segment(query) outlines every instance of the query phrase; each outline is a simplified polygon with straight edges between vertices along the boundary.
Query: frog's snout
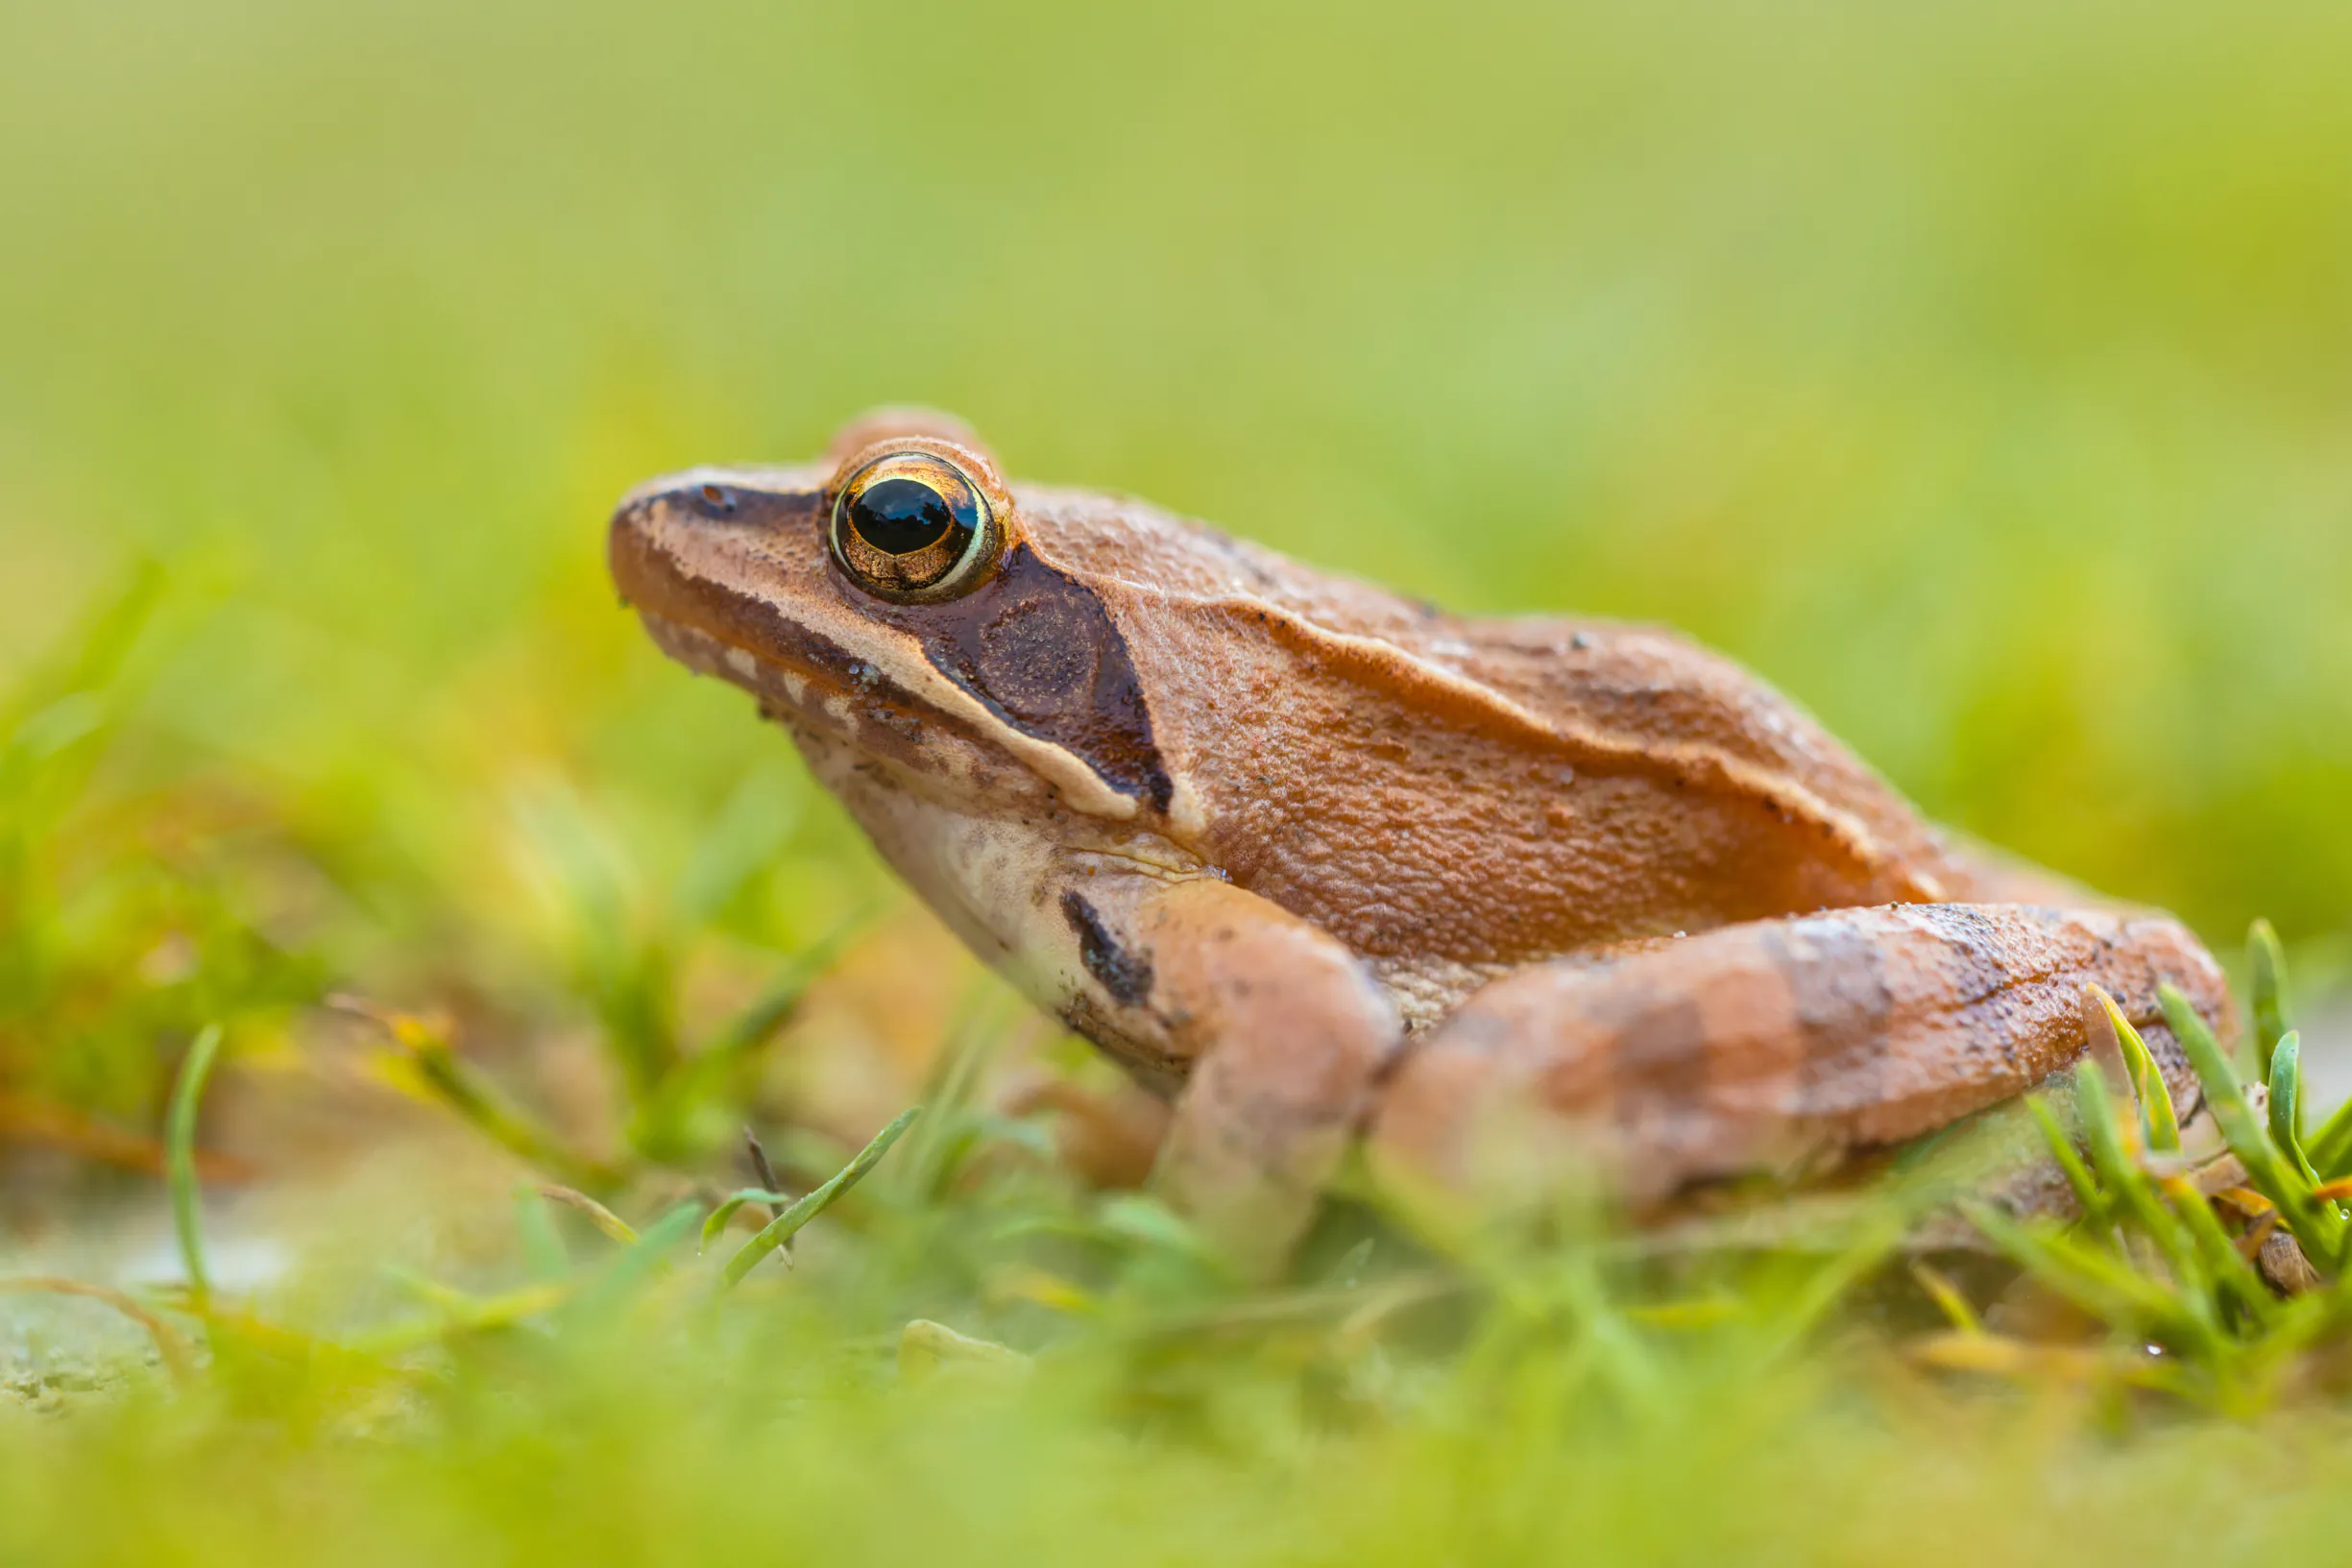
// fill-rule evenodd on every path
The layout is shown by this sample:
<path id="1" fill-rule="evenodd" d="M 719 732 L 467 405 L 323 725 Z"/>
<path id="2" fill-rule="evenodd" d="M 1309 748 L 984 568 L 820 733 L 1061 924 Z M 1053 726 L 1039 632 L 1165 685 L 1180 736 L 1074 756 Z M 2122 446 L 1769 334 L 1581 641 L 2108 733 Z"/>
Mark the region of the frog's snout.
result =
<path id="1" fill-rule="evenodd" d="M 711 603 L 749 591 L 774 596 L 790 595 L 811 561 L 822 561 L 823 472 L 808 468 L 696 468 L 651 480 L 633 488 L 616 504 L 607 527 L 607 552 L 610 573 L 622 600 L 643 611 L 691 623 L 712 614 Z"/>
<path id="2" fill-rule="evenodd" d="M 624 601 L 644 607 L 647 598 L 666 598 L 681 558 L 698 554 L 710 538 L 709 525 L 743 521 L 748 516 L 774 509 L 758 503 L 772 499 L 715 470 L 692 470 L 651 480 L 631 490 L 618 502 L 608 524 L 608 560 L 613 579 Z"/>
<path id="3" fill-rule="evenodd" d="M 626 493 L 615 507 L 608 528 L 617 576 L 622 572 L 621 561 L 630 554 L 695 554 L 710 542 L 713 530 L 740 529 L 756 533 L 784 533 L 805 525 L 815 517 L 821 498 L 822 476 L 812 469 L 699 468 L 649 480 Z"/>

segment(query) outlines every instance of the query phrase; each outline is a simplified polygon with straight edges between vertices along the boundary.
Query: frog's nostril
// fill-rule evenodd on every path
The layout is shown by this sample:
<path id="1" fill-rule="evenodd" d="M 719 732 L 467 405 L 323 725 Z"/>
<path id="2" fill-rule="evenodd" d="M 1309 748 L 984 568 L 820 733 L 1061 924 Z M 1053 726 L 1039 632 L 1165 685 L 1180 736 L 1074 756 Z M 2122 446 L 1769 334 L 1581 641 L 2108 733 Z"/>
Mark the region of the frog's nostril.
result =
<path id="1" fill-rule="evenodd" d="M 686 522 L 695 519 L 737 523 L 756 510 L 763 494 L 755 488 L 749 490 L 729 482 L 734 476 L 715 470 L 698 472 L 674 473 L 646 481 L 623 495 L 614 514 L 615 524 L 646 529 L 666 521 Z"/>

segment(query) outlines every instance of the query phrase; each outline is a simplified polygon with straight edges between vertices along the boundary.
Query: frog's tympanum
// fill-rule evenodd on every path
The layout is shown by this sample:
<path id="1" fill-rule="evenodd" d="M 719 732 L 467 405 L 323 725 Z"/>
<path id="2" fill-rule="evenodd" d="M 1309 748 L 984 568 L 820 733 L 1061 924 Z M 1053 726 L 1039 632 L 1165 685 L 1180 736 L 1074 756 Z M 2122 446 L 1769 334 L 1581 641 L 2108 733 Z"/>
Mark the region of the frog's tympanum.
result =
<path id="1" fill-rule="evenodd" d="M 1472 619 L 1314 569 L 1127 498 L 1008 483 L 973 434 L 945 416 L 886 410 L 851 426 L 810 467 L 698 470 L 647 484 L 621 502 L 609 530 L 612 572 L 663 649 L 751 691 L 903 877 L 978 954 L 1175 1104 L 1154 1173 L 1163 1192 L 1246 1259 L 1267 1264 L 1290 1249 L 1351 1141 L 1363 1139 L 1372 1173 L 1435 1192 L 1472 1189 L 1500 1132 L 1570 1150 L 1609 1171 L 1636 1207 L 1746 1173 L 1809 1176 L 2033 1088 L 2086 1050 L 2085 984 L 2104 986 L 2145 1035 L 2184 1105 L 2196 1091 L 2156 1001 L 2169 979 L 2227 1037 L 2233 1027 L 2221 976 L 2193 936 L 2163 915 L 2122 907 L 1941 833 L 1804 712 L 1740 667 L 1661 629 L 1572 618 Z"/>

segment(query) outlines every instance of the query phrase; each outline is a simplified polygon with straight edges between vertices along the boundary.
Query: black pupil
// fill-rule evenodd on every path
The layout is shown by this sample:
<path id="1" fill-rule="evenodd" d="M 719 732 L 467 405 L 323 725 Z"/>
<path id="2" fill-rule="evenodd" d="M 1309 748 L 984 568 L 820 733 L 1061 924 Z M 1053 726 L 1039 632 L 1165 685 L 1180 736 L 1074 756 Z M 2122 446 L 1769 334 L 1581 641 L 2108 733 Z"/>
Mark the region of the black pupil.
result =
<path id="1" fill-rule="evenodd" d="M 871 547 L 890 555 L 907 555 L 925 549 L 941 540 L 956 523 L 949 506 L 933 487 L 911 478 L 885 478 L 863 489 L 852 505 L 849 519 L 859 534 Z"/>

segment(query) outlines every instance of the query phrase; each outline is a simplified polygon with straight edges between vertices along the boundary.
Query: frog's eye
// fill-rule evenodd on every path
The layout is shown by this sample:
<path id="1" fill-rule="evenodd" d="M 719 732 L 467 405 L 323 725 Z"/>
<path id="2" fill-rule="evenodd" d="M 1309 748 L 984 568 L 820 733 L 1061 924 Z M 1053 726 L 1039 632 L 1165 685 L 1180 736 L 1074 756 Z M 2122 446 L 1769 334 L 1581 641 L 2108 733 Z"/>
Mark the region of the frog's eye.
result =
<path id="1" fill-rule="evenodd" d="M 950 459 L 920 450 L 884 454 L 857 470 L 839 487 L 831 515 L 831 544 L 839 563 L 860 585 L 882 597 L 899 600 L 947 598 L 979 582 L 993 532 L 990 504 L 975 481 Z"/>

